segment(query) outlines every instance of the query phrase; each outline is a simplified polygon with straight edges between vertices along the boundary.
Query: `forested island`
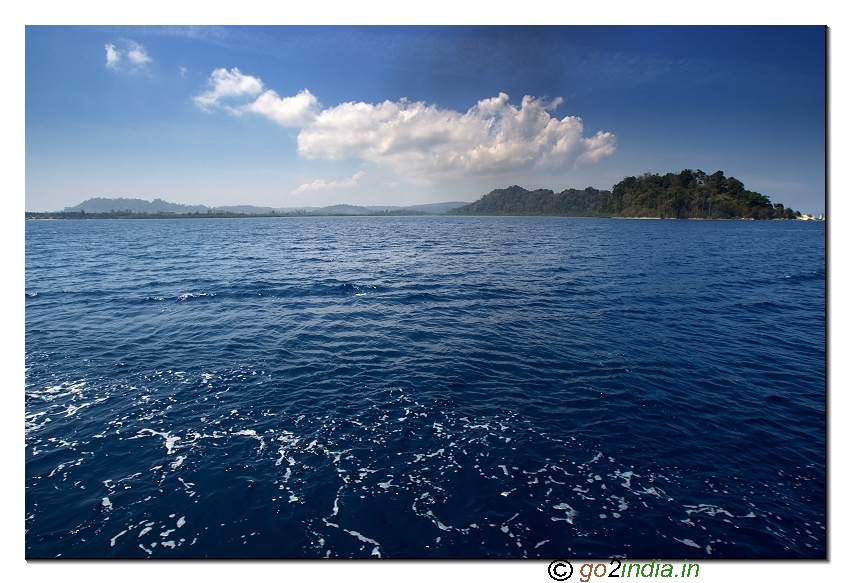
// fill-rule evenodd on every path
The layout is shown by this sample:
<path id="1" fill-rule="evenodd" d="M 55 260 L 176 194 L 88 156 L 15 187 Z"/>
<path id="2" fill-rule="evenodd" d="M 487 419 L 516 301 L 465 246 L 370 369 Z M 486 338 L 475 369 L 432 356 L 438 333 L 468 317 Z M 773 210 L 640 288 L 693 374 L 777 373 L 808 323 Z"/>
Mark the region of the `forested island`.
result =
<path id="1" fill-rule="evenodd" d="M 726 177 L 722 171 L 709 175 L 702 171 L 686 169 L 677 174 L 646 174 L 624 178 L 609 191 L 589 187 L 583 190 L 570 189 L 557 193 L 549 189 L 528 190 L 516 185 L 503 189 L 496 189 L 473 203 L 451 210 L 446 214 L 467 215 L 539 215 L 687 219 L 796 219 L 802 217 L 800 213 L 779 203 L 772 204 L 768 197 L 757 192 L 746 190 L 743 183 L 733 177 Z"/>
<path id="2" fill-rule="evenodd" d="M 434 214 L 453 215 L 570 216 L 597 217 L 687 219 L 757 219 L 761 220 L 813 218 L 778 203 L 772 203 L 768 197 L 757 192 L 746 190 L 742 182 L 719 171 L 710 175 L 702 171 L 686 169 L 677 174 L 646 174 L 624 178 L 609 191 L 589 187 L 582 190 L 568 189 L 557 193 L 548 189 L 528 190 L 517 185 L 494 190 L 472 203 L 454 202 L 424 204 L 407 207 L 364 207 L 344 204 L 318 208 L 277 209 L 245 205 L 234 207 L 187 206 L 156 199 L 152 202 L 135 199 L 91 199 L 62 211 L 41 213 L 26 212 L 26 219 L 78 219 L 211 218 L 323 216 L 401 216 Z"/>

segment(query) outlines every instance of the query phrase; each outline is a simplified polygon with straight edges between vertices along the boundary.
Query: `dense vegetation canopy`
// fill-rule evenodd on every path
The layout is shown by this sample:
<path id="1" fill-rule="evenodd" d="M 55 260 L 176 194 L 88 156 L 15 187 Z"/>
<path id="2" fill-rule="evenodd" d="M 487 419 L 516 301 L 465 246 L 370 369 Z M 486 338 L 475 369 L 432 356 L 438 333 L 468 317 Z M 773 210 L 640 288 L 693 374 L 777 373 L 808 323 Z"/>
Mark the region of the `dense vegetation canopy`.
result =
<path id="1" fill-rule="evenodd" d="M 685 169 L 678 174 L 670 173 L 663 175 L 645 173 L 641 176 L 626 177 L 609 191 L 601 191 L 590 187 L 583 190 L 569 189 L 556 194 L 552 190 L 542 189 L 530 191 L 518 186 L 495 190 L 473 203 L 453 210 L 450 214 L 475 215 L 543 215 L 728 219 L 732 218 L 763 219 L 795 219 L 801 214 L 778 203 L 772 204 L 768 197 L 756 192 L 746 190 L 742 182 L 719 171 L 709 175 L 702 171 Z"/>
<path id="2" fill-rule="evenodd" d="M 780 203 L 772 204 L 769 198 L 757 192 L 746 190 L 743 183 L 733 177 L 725 177 L 722 170 L 709 175 L 702 171 L 685 169 L 678 174 L 670 173 L 662 175 L 648 173 L 638 177 L 627 177 L 613 187 L 611 194 L 600 203 L 600 212 L 611 216 L 677 218 L 716 218 L 793 219 L 800 215 Z"/>
<path id="3" fill-rule="evenodd" d="M 600 216 L 600 202 L 612 193 L 608 191 L 602 191 L 589 187 L 583 190 L 569 189 L 556 194 L 552 190 L 544 189 L 530 191 L 515 185 L 504 189 L 496 189 L 471 204 L 452 210 L 447 214 L 474 215 L 551 215 L 574 216 Z"/>

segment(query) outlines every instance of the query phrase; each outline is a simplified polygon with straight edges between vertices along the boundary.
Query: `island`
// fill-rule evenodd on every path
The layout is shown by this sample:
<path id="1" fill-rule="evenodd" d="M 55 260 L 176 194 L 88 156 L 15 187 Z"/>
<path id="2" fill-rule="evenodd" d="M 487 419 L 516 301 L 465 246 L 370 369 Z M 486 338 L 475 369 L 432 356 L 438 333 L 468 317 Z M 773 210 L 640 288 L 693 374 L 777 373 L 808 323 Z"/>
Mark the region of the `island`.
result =
<path id="1" fill-rule="evenodd" d="M 646 173 L 640 176 L 625 177 L 609 191 L 589 187 L 583 190 L 570 189 L 557 193 L 547 189 L 528 190 L 516 185 L 503 189 L 494 190 L 473 203 L 450 210 L 445 214 L 462 215 L 539 215 L 638 218 L 688 219 L 773 219 L 794 220 L 804 216 L 780 203 L 773 204 L 768 197 L 757 192 L 746 190 L 742 182 L 719 171 L 710 175 L 700 170 L 686 169 L 677 174 L 671 173 L 663 175 Z"/>

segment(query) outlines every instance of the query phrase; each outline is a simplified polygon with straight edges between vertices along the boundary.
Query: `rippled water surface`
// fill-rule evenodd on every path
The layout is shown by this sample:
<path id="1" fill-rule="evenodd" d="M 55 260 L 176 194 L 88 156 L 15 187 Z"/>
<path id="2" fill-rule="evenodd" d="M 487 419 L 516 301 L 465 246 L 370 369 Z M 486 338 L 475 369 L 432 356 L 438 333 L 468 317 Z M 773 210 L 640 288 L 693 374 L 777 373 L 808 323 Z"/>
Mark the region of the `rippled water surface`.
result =
<path id="1" fill-rule="evenodd" d="M 263 219 L 28 221 L 26 225 L 26 553 L 27 557 L 689 557 L 825 557 L 825 274 L 823 222 L 650 221 L 561 218 L 331 217 Z"/>

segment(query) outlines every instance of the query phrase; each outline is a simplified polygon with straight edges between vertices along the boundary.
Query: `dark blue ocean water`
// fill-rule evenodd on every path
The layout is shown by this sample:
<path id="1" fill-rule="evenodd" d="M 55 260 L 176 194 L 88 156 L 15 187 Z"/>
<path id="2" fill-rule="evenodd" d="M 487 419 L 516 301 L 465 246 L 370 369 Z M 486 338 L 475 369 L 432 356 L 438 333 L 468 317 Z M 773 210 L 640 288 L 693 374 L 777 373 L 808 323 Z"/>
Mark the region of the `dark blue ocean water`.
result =
<path id="1" fill-rule="evenodd" d="M 353 217 L 346 218 L 36 221 L 26 223 L 26 557 L 625 557 L 636 558 L 825 557 L 825 224 L 794 222 L 612 220 L 575 218 Z"/>

